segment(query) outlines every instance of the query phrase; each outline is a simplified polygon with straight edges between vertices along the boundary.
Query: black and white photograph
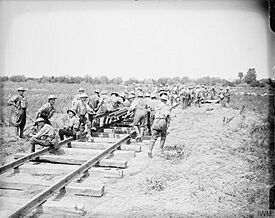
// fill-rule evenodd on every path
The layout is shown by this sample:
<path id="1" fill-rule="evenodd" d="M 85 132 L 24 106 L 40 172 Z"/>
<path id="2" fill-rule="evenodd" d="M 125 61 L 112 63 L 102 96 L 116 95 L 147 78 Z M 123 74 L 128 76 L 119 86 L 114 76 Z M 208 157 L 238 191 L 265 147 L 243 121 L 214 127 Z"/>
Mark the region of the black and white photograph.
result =
<path id="1" fill-rule="evenodd" d="M 275 129 L 275 0 L 0 0 L 0 218 L 7 218 L 133 218 L 236 218 L 250 218 L 275 217 L 275 158 L 274 153 Z"/>

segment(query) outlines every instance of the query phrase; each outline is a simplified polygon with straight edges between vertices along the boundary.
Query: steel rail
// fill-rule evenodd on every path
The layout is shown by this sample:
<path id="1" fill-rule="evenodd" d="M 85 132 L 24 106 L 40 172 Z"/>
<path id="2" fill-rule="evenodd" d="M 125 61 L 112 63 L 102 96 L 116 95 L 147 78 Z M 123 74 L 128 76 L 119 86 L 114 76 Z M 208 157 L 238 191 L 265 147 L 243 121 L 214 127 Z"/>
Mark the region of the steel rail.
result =
<path id="1" fill-rule="evenodd" d="M 53 150 L 60 148 L 63 145 L 74 140 L 73 138 L 69 138 L 59 142 L 56 146 L 48 147 L 44 148 L 40 150 L 29 154 L 17 160 L 7 164 L 1 167 L 0 168 L 0 175 L 6 172 L 11 169 L 13 169 L 35 158 L 45 154 L 50 151 Z"/>
<path id="2" fill-rule="evenodd" d="M 53 147 L 47 147 L 42 149 L 38 151 L 27 155 L 17 160 L 0 167 L 0 175 L 23 164 L 35 158 L 45 154 L 50 151 L 53 150 L 60 148 L 63 145 L 74 140 L 73 138 L 69 138 L 57 143 L 59 144 Z M 126 111 L 125 110 L 124 108 L 120 110 L 119 109 L 115 109 L 115 110 L 109 112 L 96 115 L 95 118 L 107 117 L 113 114 Z"/>
<path id="3" fill-rule="evenodd" d="M 32 210 L 41 205 L 47 200 L 54 194 L 54 192 L 58 191 L 63 188 L 78 176 L 89 169 L 99 161 L 105 157 L 110 153 L 119 147 L 121 143 L 127 140 L 133 133 L 134 135 L 134 131 L 129 134 L 115 143 L 105 150 L 91 159 L 87 161 L 83 164 L 77 169 L 67 175 L 59 181 L 49 187 L 41 193 L 32 198 L 32 199 L 19 209 L 8 217 L 13 218 L 23 217 L 29 214 Z"/>

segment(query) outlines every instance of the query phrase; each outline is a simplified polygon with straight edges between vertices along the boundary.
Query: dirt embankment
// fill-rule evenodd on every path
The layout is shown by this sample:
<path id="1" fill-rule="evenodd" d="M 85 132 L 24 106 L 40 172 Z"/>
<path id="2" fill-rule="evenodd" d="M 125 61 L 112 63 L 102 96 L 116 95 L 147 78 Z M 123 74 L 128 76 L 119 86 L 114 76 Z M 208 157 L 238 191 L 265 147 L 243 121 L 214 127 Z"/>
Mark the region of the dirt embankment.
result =
<path id="1" fill-rule="evenodd" d="M 93 202 L 92 212 L 86 216 L 101 217 L 245 217 L 253 213 L 255 208 L 268 208 L 268 166 L 266 157 L 268 140 L 266 140 L 264 130 L 266 126 L 263 118 L 254 113 L 244 111 L 240 115 L 240 111 L 228 108 L 223 108 L 218 105 L 205 105 L 201 108 L 191 107 L 184 111 L 175 109 L 173 120 L 170 127 L 164 154 L 160 154 L 157 142 L 153 152 L 153 159 L 149 159 L 145 152 L 136 156 L 134 164 L 130 165 L 129 171 L 122 180 L 107 185 L 108 190 L 105 196 L 97 202 Z"/>

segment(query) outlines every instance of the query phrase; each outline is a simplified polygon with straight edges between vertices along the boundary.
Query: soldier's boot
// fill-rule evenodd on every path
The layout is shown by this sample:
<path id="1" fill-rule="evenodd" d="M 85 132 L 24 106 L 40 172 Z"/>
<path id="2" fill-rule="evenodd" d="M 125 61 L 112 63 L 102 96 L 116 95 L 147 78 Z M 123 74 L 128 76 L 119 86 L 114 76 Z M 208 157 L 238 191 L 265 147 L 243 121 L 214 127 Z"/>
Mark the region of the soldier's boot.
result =
<path id="1" fill-rule="evenodd" d="M 160 145 L 161 153 L 163 153 L 165 141 L 165 139 L 161 139 L 160 141 Z"/>
<path id="2" fill-rule="evenodd" d="M 141 127 L 140 130 L 140 141 L 142 142 L 144 131 L 144 127 Z"/>
<path id="3" fill-rule="evenodd" d="M 148 156 L 150 158 L 154 157 L 152 156 L 152 152 L 155 142 L 153 142 L 151 141 L 149 145 Z"/>
<path id="4" fill-rule="evenodd" d="M 16 136 L 20 136 L 19 135 L 20 128 L 18 127 L 16 127 L 16 132 L 15 130 Z"/>
<path id="5" fill-rule="evenodd" d="M 137 136 L 136 139 L 137 140 L 139 140 L 140 136 L 140 132 L 138 126 L 134 126 L 135 131 Z"/>
<path id="6" fill-rule="evenodd" d="M 23 131 L 24 133 L 24 128 L 20 128 L 19 131 L 20 132 L 19 136 L 20 138 L 24 138 Z"/>
<path id="7" fill-rule="evenodd" d="M 89 124 L 88 123 L 87 127 L 86 131 L 87 129 L 87 134 L 88 142 L 92 142 L 93 137 L 92 139 L 91 126 L 91 124 Z"/>

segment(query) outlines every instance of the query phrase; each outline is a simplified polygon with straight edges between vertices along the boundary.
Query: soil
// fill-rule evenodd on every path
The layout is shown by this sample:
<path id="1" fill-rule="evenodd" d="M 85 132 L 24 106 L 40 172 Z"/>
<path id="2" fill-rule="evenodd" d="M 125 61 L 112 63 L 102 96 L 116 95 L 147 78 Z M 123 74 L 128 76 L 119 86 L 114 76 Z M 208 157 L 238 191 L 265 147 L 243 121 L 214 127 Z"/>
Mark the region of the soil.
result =
<path id="1" fill-rule="evenodd" d="M 267 154 L 267 142 L 263 142 L 260 147 L 251 143 L 251 132 L 255 127 L 265 125 L 262 115 L 247 111 L 243 111 L 240 115 L 240 110 L 222 107 L 218 105 L 204 105 L 200 108 L 194 107 L 183 110 L 178 108 L 173 111 L 172 119 L 163 155 L 159 148 L 159 141 L 156 142 L 153 152 L 153 159 L 147 158 L 148 142 L 140 143 L 142 147 L 142 152 L 136 154 L 136 157 L 129 160 L 129 167 L 125 170 L 124 177 L 120 179 L 101 179 L 106 186 L 106 194 L 100 198 L 70 197 L 70 200 L 79 203 L 83 203 L 87 212 L 84 217 L 247 217 L 252 214 L 256 208 L 268 208 L 268 191 L 270 187 L 267 160 L 260 159 L 261 155 Z M 14 142 L 12 141 L 5 147 L 6 153 L 11 153 L 9 147 L 13 148 Z M 51 215 L 44 215 L 40 217 L 51 217 Z M 13 140 L 13 136 L 9 136 L 9 140 Z"/>

